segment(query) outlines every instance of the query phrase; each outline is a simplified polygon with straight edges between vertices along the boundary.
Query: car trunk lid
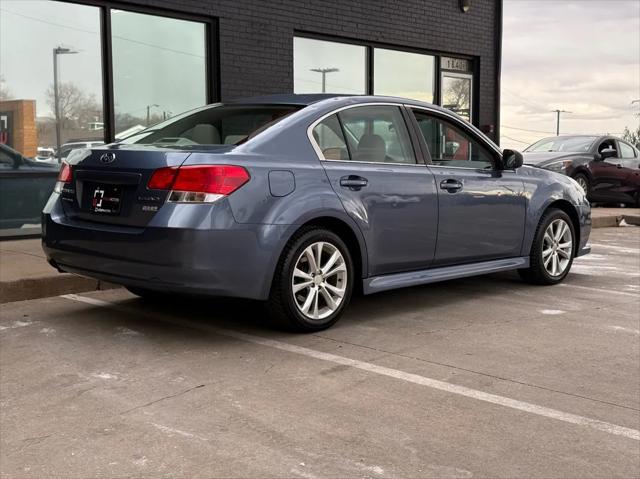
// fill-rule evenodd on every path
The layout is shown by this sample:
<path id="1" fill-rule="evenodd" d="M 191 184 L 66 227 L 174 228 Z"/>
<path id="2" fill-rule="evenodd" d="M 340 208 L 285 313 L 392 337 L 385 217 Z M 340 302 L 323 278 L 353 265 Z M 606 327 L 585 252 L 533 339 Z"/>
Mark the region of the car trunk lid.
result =
<path id="1" fill-rule="evenodd" d="M 146 187 L 154 171 L 164 167 L 178 167 L 189 157 L 190 151 L 175 151 L 160 147 L 131 145 L 115 145 L 110 147 L 96 148 L 89 150 L 77 150 L 71 154 L 68 160 L 72 170 L 71 182 L 63 185 L 61 195 L 66 215 L 73 219 L 127 226 L 146 226 L 166 200 L 168 192 L 160 190 L 151 190 Z"/>

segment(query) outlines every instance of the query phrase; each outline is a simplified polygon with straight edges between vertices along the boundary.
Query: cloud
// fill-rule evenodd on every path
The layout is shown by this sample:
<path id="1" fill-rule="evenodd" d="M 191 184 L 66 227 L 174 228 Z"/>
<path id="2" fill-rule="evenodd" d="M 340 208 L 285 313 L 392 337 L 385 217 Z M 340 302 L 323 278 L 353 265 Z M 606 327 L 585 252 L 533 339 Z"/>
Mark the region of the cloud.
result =
<path id="1" fill-rule="evenodd" d="M 560 132 L 573 133 L 621 133 L 625 126 L 635 126 L 640 120 L 633 114 L 639 110 L 631 106 L 631 101 L 640 98 L 640 2 L 633 0 L 594 0 L 572 1 L 538 0 L 504 0 L 503 64 L 502 75 L 502 133 L 512 139 L 505 138 L 501 145 L 523 148 L 523 142 L 534 141 L 545 135 L 537 132 L 517 130 L 513 128 L 554 132 L 556 116 L 551 110 L 562 109 L 573 112 L 562 115 Z"/>

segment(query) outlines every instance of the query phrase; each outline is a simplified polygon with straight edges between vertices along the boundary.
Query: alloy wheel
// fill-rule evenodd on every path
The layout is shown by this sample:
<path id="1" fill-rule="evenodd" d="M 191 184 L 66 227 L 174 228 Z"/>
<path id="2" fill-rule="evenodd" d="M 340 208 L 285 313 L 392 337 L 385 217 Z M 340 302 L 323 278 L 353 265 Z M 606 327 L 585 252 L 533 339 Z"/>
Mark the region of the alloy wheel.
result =
<path id="1" fill-rule="evenodd" d="M 345 295 L 348 279 L 346 262 L 340 250 L 331 243 L 319 241 L 308 246 L 302 251 L 295 264 L 291 281 L 295 305 L 304 316 L 313 320 L 321 320 L 328 317 L 338 309 Z"/>
<path id="2" fill-rule="evenodd" d="M 571 261 L 573 246 L 573 242 L 571 229 L 564 219 L 556 219 L 550 223 L 545 232 L 543 239 L 542 257 L 545 269 L 552 277 L 556 277 L 560 276 L 565 272 Z"/>
<path id="3" fill-rule="evenodd" d="M 581 175 L 576 177 L 576 180 L 578 184 L 586 194 L 587 190 L 588 192 L 588 184 L 586 178 L 583 176 Z"/>

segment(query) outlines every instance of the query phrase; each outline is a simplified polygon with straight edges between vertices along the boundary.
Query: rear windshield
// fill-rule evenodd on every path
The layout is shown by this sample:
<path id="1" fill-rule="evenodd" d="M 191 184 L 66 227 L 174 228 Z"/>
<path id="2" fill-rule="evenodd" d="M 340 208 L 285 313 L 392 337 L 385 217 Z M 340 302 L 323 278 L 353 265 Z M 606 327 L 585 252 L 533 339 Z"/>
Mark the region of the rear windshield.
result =
<path id="1" fill-rule="evenodd" d="M 145 144 L 157 146 L 225 145 L 239 145 L 301 107 L 295 106 L 282 105 L 234 106 L 216 105 L 189 112 L 151 127 L 122 140 L 122 144 Z"/>

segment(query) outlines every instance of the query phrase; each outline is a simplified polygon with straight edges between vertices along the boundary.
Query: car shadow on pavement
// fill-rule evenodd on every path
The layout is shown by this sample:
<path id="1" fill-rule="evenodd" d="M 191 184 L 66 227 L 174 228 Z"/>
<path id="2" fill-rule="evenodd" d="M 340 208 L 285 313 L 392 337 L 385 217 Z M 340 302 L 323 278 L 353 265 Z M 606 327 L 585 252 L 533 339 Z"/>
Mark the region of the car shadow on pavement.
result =
<path id="1" fill-rule="evenodd" d="M 194 329 L 189 326 L 195 324 L 203 326 L 258 334 L 273 337 L 286 337 L 294 334 L 272 323 L 262 302 L 225 298 L 206 298 L 168 295 L 164 298 L 150 300 L 133 296 L 110 301 L 104 306 L 85 305 L 83 309 L 68 316 L 79 315 L 79 323 L 89 324 L 99 321 L 101 326 L 127 328 L 135 331 L 140 330 L 150 334 L 168 329 L 171 336 L 177 339 L 194 338 Z M 443 309 L 456 316 L 456 307 L 463 303 L 497 300 L 507 291 L 522 285 L 516 274 L 500 273 L 479 278 L 468 278 L 390 291 L 367 296 L 355 295 L 343 317 L 333 329 L 356 326 L 379 320 L 393 321 L 400 316 L 406 315 L 418 318 L 425 330 L 443 319 Z M 439 313 L 429 314 L 432 309 Z"/>

